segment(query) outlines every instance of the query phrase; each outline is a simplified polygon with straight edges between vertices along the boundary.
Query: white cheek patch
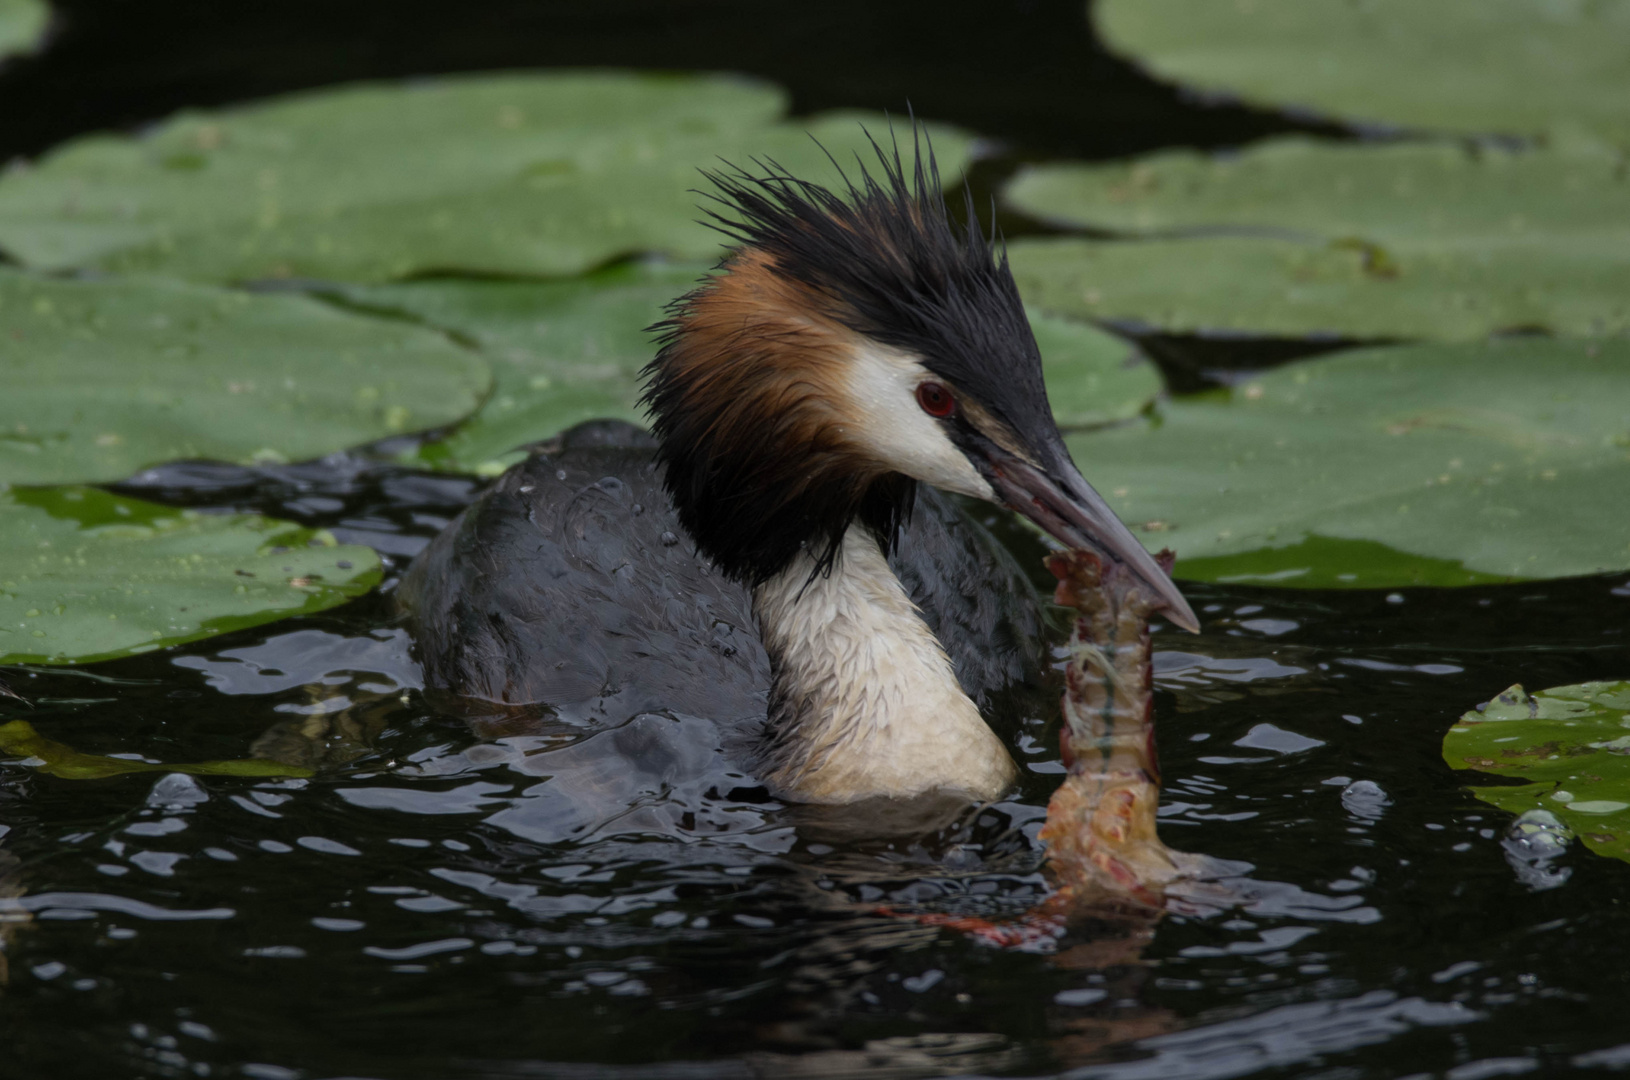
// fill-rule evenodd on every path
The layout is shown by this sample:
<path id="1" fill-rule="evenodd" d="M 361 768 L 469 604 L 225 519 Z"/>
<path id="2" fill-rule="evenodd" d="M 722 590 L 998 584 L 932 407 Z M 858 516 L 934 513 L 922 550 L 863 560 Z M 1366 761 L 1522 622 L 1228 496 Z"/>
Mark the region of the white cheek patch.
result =
<path id="1" fill-rule="evenodd" d="M 988 501 L 996 501 L 993 490 L 960 450 L 950 441 L 940 422 L 925 414 L 916 400 L 917 385 L 934 377 L 920 362 L 903 352 L 869 344 L 857 347 L 852 354 L 845 388 L 849 415 L 848 437 L 871 455 L 878 464 L 938 488 Z"/>

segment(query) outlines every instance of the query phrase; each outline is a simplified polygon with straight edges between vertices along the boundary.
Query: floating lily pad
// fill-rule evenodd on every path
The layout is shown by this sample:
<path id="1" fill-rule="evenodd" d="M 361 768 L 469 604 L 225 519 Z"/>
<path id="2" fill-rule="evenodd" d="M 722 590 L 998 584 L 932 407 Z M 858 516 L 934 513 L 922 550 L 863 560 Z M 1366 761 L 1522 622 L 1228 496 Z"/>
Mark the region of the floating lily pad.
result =
<path id="1" fill-rule="evenodd" d="M 712 265 L 705 263 L 672 264 L 643 262 L 618 265 L 580 278 L 554 282 L 435 280 L 383 285 L 338 287 L 327 294 L 354 306 L 420 321 L 479 344 L 495 373 L 495 389 L 478 413 L 447 437 L 418 448 L 417 461 L 432 467 L 495 474 L 522 457 L 514 448 L 553 435 L 582 420 L 614 417 L 639 423 L 639 373 L 656 352 L 648 327 L 663 317 L 664 306 L 693 287 Z"/>
<path id="2" fill-rule="evenodd" d="M 1180 566 L 1186 578 L 1227 584 L 1292 585 L 1302 588 L 1391 588 L 1403 586 L 1459 586 L 1510 582 L 1513 576 L 1470 570 L 1458 560 L 1410 554 L 1372 540 L 1342 539 L 1311 533 L 1295 543 L 1233 554 L 1185 559 Z M 1165 531 L 1171 524 L 1163 522 L 1144 531 Z"/>
<path id="3" fill-rule="evenodd" d="M 1133 417 L 1146 409 L 1163 388 L 1157 369 L 1124 340 L 1083 322 L 1047 315 L 1034 310 L 1029 312 L 1031 326 L 1041 352 L 1048 397 L 1058 424 L 1065 430 L 1095 426 Z"/>
<path id="4" fill-rule="evenodd" d="M 1550 812 L 1598 854 L 1630 861 L 1630 681 L 1586 683 L 1554 688 L 1529 695 L 1517 684 L 1478 709 L 1465 713 L 1443 738 L 1443 759 L 1452 767 L 1526 780 L 1525 785 L 1472 787 L 1478 799 L 1517 815 L 1538 809 Z"/>
<path id="5" fill-rule="evenodd" d="M 1525 338 L 1478 344 L 1438 344 L 1364 350 L 1281 367 L 1234 388 L 1166 403 L 1155 421 L 1068 437 L 1074 460 L 1119 514 L 1154 547 L 1169 546 L 1178 553 L 1177 575 L 1201 580 L 1252 581 L 1297 586 L 1461 585 L 1481 581 L 1556 577 L 1630 568 L 1630 342 L 1588 342 Z"/>
<path id="6" fill-rule="evenodd" d="M 38 0 L 0 0 L 0 59 L 12 54 L 24 52 L 36 46 L 42 37 L 49 19 L 49 8 Z"/>
<path id="7" fill-rule="evenodd" d="M 1563 125 L 1583 124 L 1620 143 L 1630 143 L 1630 4 L 1622 0 L 1368 0 L 1360 4 L 1347 0 L 1099 0 L 1094 10 L 1097 28 L 1110 47 L 1140 61 L 1157 75 L 1206 90 L 1224 92 L 1261 106 L 1295 105 L 1349 120 L 1472 132 L 1536 135 Z"/>
<path id="8" fill-rule="evenodd" d="M 17 720 L 0 725 L 0 754 L 20 757 L 40 771 L 65 779 L 98 779 L 135 772 L 151 772 L 258 777 L 310 777 L 311 769 L 260 759 L 227 760 L 180 764 L 157 763 L 81 753 L 63 744 L 43 737 L 26 721 Z"/>
<path id="9" fill-rule="evenodd" d="M 78 663 L 130 655 L 332 607 L 371 589 L 381 579 L 380 561 L 369 547 L 336 545 L 332 536 L 285 522 L 248 515 L 214 515 L 173 509 L 88 488 L 0 489 L 0 663 Z"/>
<path id="10" fill-rule="evenodd" d="M 367 311 L 415 319 L 481 345 L 496 374 L 495 391 L 477 414 L 447 437 L 417 449 L 416 461 L 434 467 L 496 475 L 522 456 L 514 448 L 551 436 L 579 421 L 610 416 L 642 424 L 639 373 L 656 352 L 649 329 L 669 302 L 693 288 L 712 265 L 643 262 L 618 265 L 581 278 L 554 282 L 502 282 L 442 279 L 392 284 L 325 287 L 322 294 Z M 1157 371 L 1122 340 L 1081 322 L 1038 314 L 1031 320 L 1042 352 L 1049 394 L 1061 426 L 1078 427 L 1133 417 L 1162 389 Z"/>
<path id="11" fill-rule="evenodd" d="M 431 330 L 341 312 L 302 296 L 261 296 L 160 280 L 61 281 L 0 268 L 0 483 L 32 484 L 118 481 L 151 464 L 187 457 L 238 462 L 300 460 L 393 435 L 450 424 L 475 410 L 491 382 L 482 358 Z"/>
<path id="12" fill-rule="evenodd" d="M 647 251 L 701 259 L 715 254 L 721 237 L 699 224 L 698 168 L 770 157 L 801 178 L 835 179 L 835 169 L 811 134 L 841 162 L 872 153 L 861 123 L 886 140 L 890 121 L 879 114 L 840 114 L 778 123 L 787 102 L 780 91 L 735 77 L 560 73 L 446 78 L 409 84 L 370 84 L 303 94 L 237 109 L 182 113 L 140 137 L 101 135 L 75 140 L 29 168 L 0 177 L 0 248 L 33 267 L 147 271 L 218 281 L 289 277 L 379 282 L 437 270 L 519 275 L 575 275 L 625 253 Z M 933 129 L 941 170 L 954 177 L 967 159 L 969 139 L 948 129 Z"/>
<path id="13" fill-rule="evenodd" d="M 1513 328 L 1579 335 L 1618 335 L 1630 330 L 1630 196 L 1622 157 L 1591 143 L 1517 153 L 1423 144 L 1368 146 L 1282 138 L 1229 158 L 1174 151 L 1119 164 L 1043 166 L 1022 173 L 1008 190 L 1009 201 L 1030 214 L 1119 233 L 1124 240 L 1041 239 L 1012 244 L 1013 267 L 1028 301 L 1058 313 L 1108 320 L 1127 320 L 1170 331 L 1232 330 L 1290 335 L 1325 332 L 1347 336 L 1470 340 Z"/>

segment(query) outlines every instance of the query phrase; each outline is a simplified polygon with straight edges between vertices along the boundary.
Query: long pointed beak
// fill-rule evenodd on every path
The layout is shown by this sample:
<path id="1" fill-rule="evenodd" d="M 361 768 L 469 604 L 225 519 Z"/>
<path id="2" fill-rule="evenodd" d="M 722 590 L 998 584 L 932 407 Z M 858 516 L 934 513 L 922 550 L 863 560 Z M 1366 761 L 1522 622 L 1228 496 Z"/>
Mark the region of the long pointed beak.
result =
<path id="1" fill-rule="evenodd" d="M 1005 452 L 989 459 L 987 478 L 1005 505 L 1031 519 L 1053 538 L 1072 548 L 1090 548 L 1126 566 L 1159 597 L 1167 619 L 1181 628 L 1198 634 L 1201 625 L 1189 604 L 1167 574 L 1076 469 L 1066 462 L 1047 473 Z"/>

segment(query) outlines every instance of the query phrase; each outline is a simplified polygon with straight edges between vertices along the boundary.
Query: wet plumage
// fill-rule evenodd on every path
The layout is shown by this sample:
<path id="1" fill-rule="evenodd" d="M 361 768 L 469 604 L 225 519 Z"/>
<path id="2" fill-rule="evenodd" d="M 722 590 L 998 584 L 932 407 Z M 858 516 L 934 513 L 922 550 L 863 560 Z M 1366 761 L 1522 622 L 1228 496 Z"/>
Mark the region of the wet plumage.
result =
<path id="1" fill-rule="evenodd" d="M 615 723 L 644 712 L 665 710 L 734 723 L 745 739 L 757 738 L 765 717 L 771 672 L 746 585 L 724 574 L 687 539 L 662 483 L 651 437 L 631 425 L 602 420 L 570 430 L 500 478 L 416 559 L 398 591 L 398 604 L 409 617 L 428 685 L 466 698 L 460 709 L 473 715 L 538 714 L 537 704 L 577 722 Z M 1043 650 L 1039 596 L 1011 555 L 956 501 L 926 487 L 914 495 L 914 507 L 890 564 L 949 653 L 963 689 L 980 705 L 1008 686 L 1038 677 Z"/>
<path id="2" fill-rule="evenodd" d="M 877 150 L 877 167 L 840 194 L 779 173 L 716 175 L 719 226 L 740 245 L 657 326 L 660 348 L 645 375 L 654 438 L 605 422 L 571 431 L 507 473 L 418 557 L 399 593 L 431 685 L 498 710 L 546 709 L 578 721 L 611 722 L 658 710 L 739 721 L 735 746 L 746 767 L 784 798 L 831 803 L 950 790 L 992 799 L 1013 782 L 1015 766 L 978 711 L 994 690 L 1034 675 L 1041 655 L 1038 601 L 1012 558 L 945 493 L 1010 506 L 1069 546 L 1090 545 L 1145 580 L 1179 625 L 1196 625 L 1187 604 L 1071 464 L 1046 399 L 1040 357 L 1006 262 L 975 230 L 950 220 L 931 154 Z"/>

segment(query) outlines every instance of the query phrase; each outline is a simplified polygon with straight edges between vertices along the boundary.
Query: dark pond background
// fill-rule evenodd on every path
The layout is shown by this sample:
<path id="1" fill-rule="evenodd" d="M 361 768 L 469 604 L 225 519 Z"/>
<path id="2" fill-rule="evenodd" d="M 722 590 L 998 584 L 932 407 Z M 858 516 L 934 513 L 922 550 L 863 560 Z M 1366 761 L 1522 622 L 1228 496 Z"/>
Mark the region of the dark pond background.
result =
<path id="1" fill-rule="evenodd" d="M 706 720 L 645 718 L 615 733 L 483 741 L 426 705 L 386 597 L 164 653 L 85 668 L 10 671 L 34 708 L 0 707 L 80 750 L 179 761 L 242 757 L 258 742 L 324 766 L 317 780 L 270 782 L 151 774 L 77 783 L 0 765 L 0 893 L 9 977 L 0 987 L 0 1077 L 155 1076 L 451 1078 L 1037 1075 L 1131 1078 L 1445 1076 L 1451 1080 L 1630 1067 L 1630 921 L 1623 904 L 1630 867 L 1571 848 L 1549 860 L 1507 841 L 1508 816 L 1476 802 L 1438 756 L 1442 733 L 1458 714 L 1519 680 L 1531 688 L 1630 675 L 1630 583 L 1620 576 L 1539 584 L 1386 594 L 1191 587 L 1206 633 L 1157 638 L 1164 837 L 1175 846 L 1243 863 L 1231 908 L 1189 906 L 1152 925 L 1110 921 L 1080 927 L 1053 954 L 999 950 L 877 911 L 881 905 L 996 914 L 1021 910 L 1041 887 L 1033 836 L 1057 773 L 1053 687 L 1003 702 L 995 717 L 1029 771 L 1022 797 L 923 833 L 856 840 L 836 821 L 757 801 L 724 774 L 671 786 L 713 744 Z M 188 0 L 63 2 L 45 51 L 0 69 L 0 159 L 33 154 L 83 131 L 140 125 L 174 110 L 356 79 L 500 68 L 599 65 L 750 72 L 789 86 L 800 113 L 845 105 L 902 111 L 969 126 L 1001 142 L 973 179 L 983 193 L 1022 159 L 1114 157 L 1171 145 L 1223 147 L 1314 124 L 1183 97 L 1100 52 L 1076 2 L 661 2 L 525 3 L 326 0 L 248 6 Z M 324 527 L 385 552 L 392 576 L 476 490 L 475 482 L 339 458 L 266 471 L 179 464 L 139 476 L 122 490 L 175 505 L 256 510 Z M 1162 343 L 1187 369 L 1273 362 L 1305 350 L 1295 343 Z M 1018 529 L 1001 532 L 1033 566 L 1040 552 Z M 1010 236 L 1036 225 L 1004 216 Z"/>

